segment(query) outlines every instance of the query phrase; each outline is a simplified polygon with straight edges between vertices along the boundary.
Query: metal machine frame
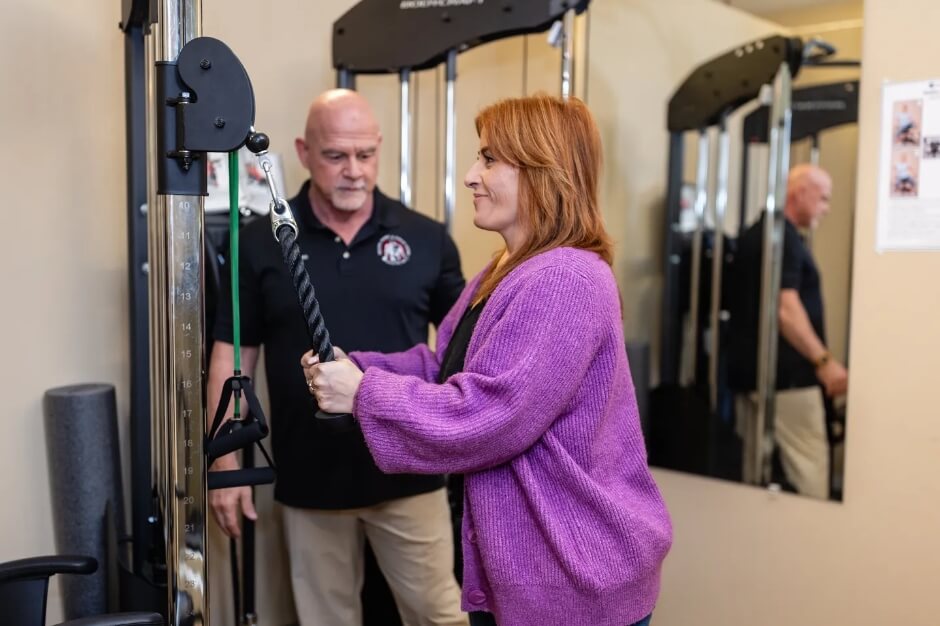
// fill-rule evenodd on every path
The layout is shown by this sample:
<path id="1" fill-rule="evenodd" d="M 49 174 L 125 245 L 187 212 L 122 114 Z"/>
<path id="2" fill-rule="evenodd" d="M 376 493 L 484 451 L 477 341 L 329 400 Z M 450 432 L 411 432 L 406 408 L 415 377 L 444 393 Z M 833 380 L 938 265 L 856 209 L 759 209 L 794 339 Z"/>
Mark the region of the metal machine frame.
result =
<path id="1" fill-rule="evenodd" d="M 254 98 L 251 82 L 237 57 L 221 41 L 201 36 L 201 0 L 162 0 L 153 3 L 125 1 L 121 25 L 126 34 L 129 235 L 131 303 L 131 383 L 133 558 L 122 565 L 119 584 L 122 604 L 159 609 L 174 626 L 208 624 L 207 489 L 245 484 L 259 484 L 273 480 L 272 468 L 206 474 L 211 458 L 253 442 L 268 433 L 262 417 L 238 433 L 235 423 L 207 438 L 204 308 L 205 288 L 204 198 L 207 190 L 207 153 L 237 151 L 253 132 Z"/>

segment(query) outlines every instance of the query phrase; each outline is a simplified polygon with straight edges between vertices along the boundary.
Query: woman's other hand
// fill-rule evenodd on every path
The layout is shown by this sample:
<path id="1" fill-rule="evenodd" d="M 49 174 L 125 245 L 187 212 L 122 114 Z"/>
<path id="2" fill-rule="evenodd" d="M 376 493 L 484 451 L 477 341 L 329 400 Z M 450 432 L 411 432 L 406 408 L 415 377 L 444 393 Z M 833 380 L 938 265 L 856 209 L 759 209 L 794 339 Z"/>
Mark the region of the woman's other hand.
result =
<path id="1" fill-rule="evenodd" d="M 319 356 L 314 350 L 309 350 L 301 357 L 301 367 L 304 368 L 311 364 L 319 362 Z M 349 359 L 348 355 L 340 348 L 336 346 L 333 346 L 334 359 L 336 360 Z"/>
<path id="2" fill-rule="evenodd" d="M 315 354 L 306 353 L 302 362 L 304 373 L 310 393 L 315 397 L 320 410 L 329 413 L 352 413 L 354 400 L 364 373 L 357 367 L 355 363 L 343 354 L 343 357 L 331 362 L 321 364 Z"/>

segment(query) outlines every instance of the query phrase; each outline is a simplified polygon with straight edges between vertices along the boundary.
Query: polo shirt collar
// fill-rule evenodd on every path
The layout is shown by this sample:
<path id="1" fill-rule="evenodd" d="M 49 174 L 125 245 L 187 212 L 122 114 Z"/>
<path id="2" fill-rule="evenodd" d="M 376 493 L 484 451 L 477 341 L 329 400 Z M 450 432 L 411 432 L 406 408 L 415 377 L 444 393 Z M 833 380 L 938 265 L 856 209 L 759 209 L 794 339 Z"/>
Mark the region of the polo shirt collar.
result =
<path id="1" fill-rule="evenodd" d="M 368 221 L 362 228 L 366 228 L 378 226 L 385 230 L 393 228 L 399 225 L 400 219 L 399 213 L 400 209 L 395 202 L 383 194 L 376 186 L 373 192 L 373 212 Z M 295 218 L 304 230 L 328 230 L 313 212 L 309 197 L 310 180 L 307 180 L 302 186 L 299 192 L 290 202 Z"/>

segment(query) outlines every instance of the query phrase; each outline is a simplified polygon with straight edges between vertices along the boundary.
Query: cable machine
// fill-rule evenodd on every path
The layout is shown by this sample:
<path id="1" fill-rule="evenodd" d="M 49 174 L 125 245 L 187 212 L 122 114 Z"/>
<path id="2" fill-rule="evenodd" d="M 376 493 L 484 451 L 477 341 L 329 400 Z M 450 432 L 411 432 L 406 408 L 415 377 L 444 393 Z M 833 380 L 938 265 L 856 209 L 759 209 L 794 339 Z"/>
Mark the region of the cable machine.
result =
<path id="1" fill-rule="evenodd" d="M 158 609 L 173 626 L 208 624 L 207 489 L 273 482 L 273 467 L 249 468 L 235 472 L 206 472 L 212 459 L 261 440 L 268 430 L 249 386 L 235 376 L 226 383 L 226 392 L 245 395 L 251 410 L 244 420 L 217 421 L 207 434 L 205 392 L 205 286 L 206 266 L 204 218 L 208 152 L 234 152 L 253 136 L 254 96 L 249 78 L 237 57 L 221 41 L 201 36 L 201 3 L 197 0 L 163 0 L 149 3 L 124 1 L 121 27 L 125 31 L 128 146 L 129 273 L 131 300 L 131 399 L 133 558 L 116 555 L 120 605 Z"/>

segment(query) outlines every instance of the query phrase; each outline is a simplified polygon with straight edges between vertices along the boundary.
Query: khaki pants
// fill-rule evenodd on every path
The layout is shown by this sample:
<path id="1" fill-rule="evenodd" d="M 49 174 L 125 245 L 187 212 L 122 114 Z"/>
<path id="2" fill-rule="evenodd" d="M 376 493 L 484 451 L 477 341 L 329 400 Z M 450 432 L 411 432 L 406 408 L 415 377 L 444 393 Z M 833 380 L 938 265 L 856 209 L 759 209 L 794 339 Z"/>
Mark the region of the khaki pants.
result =
<path id="1" fill-rule="evenodd" d="M 358 626 L 362 624 L 361 590 L 363 585 L 364 543 L 366 536 L 395 598 L 404 626 L 466 626 L 469 618 L 460 610 L 460 591 L 453 574 L 453 539 L 445 488 L 430 493 L 393 500 L 373 507 L 349 510 L 329 511 L 284 507 L 284 524 L 296 610 L 301 626 Z"/>
<path id="2" fill-rule="evenodd" d="M 826 431 L 824 402 L 821 390 L 817 387 L 804 388 L 783 390 L 776 393 L 775 408 L 774 442 L 780 452 L 781 463 L 787 479 L 800 494 L 827 500 L 829 496 L 829 449 Z M 751 484 L 761 484 L 761 468 L 757 460 L 756 452 L 763 442 L 762 433 L 758 432 L 757 417 L 758 398 L 756 392 L 736 395 L 736 416 L 737 430 L 743 441 L 743 460 L 742 481 Z M 765 449 L 764 454 L 772 452 Z"/>

